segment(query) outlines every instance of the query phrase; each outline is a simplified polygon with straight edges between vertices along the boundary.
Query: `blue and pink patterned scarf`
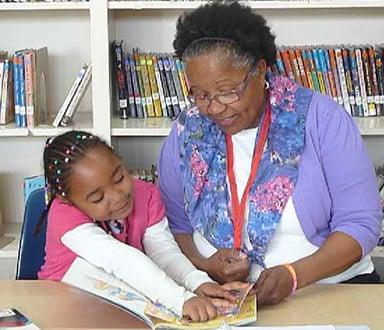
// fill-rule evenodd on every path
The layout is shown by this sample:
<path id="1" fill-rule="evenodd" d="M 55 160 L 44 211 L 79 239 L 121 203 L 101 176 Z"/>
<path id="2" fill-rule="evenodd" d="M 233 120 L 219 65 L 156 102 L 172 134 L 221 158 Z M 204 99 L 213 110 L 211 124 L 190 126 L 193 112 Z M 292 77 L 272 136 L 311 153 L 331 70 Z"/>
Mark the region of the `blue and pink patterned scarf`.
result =
<path id="1" fill-rule="evenodd" d="M 297 182 L 299 161 L 304 148 L 306 116 L 312 96 L 312 92 L 295 84 L 284 76 L 266 75 L 270 85 L 269 91 L 271 110 L 271 120 L 267 140 L 259 166 L 258 171 L 249 193 L 248 234 L 254 250 L 246 251 L 250 260 L 264 267 L 264 258 L 269 242 L 277 227 L 286 204 Z M 194 228 L 214 246 L 219 249 L 233 247 L 233 227 L 230 217 L 230 197 L 226 179 L 226 153 L 225 134 L 214 122 L 199 113 L 196 107 L 183 112 L 178 119 L 178 137 L 180 157 L 180 165 L 184 187 L 184 196 L 186 212 Z"/>

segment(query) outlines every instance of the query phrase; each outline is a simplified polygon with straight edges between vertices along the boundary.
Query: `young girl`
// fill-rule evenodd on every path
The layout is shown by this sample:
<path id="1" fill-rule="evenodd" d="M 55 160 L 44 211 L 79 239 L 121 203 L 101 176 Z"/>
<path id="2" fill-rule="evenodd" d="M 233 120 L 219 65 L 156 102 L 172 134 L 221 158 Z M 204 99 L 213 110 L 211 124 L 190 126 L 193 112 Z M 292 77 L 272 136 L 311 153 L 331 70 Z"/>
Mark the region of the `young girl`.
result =
<path id="1" fill-rule="evenodd" d="M 217 312 L 211 297 L 225 298 L 230 301 L 234 299 L 229 292 L 211 280 L 207 274 L 196 269 L 182 253 L 169 230 L 162 203 L 155 186 L 131 178 L 124 165 L 111 147 L 99 138 L 89 133 L 80 131 L 71 131 L 48 140 L 44 153 L 44 164 L 46 181 L 52 197 L 47 207 L 48 215 L 45 262 L 38 275 L 40 279 L 48 279 L 60 281 L 69 269 L 76 258 L 80 257 L 122 280 L 144 294 L 153 301 L 160 302 L 178 315 L 190 317 L 194 321 L 204 321 L 215 317 Z"/>

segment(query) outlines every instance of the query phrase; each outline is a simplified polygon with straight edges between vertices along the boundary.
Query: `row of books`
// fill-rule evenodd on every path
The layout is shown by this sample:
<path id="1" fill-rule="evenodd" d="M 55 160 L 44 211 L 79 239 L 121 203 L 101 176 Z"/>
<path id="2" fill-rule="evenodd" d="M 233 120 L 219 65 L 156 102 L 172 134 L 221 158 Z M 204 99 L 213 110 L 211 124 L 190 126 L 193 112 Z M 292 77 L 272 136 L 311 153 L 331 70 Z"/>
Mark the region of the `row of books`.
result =
<path id="1" fill-rule="evenodd" d="M 0 52 L 0 124 L 4 125 L 14 120 L 17 127 L 33 127 L 47 120 L 47 90 L 48 68 L 48 51 L 46 47 L 38 49 L 24 49 L 16 52 L 10 57 L 6 51 Z"/>
<path id="2" fill-rule="evenodd" d="M 364 117 L 373 116 L 380 116 L 384 114 L 384 85 L 383 64 L 384 48 L 378 45 L 376 46 L 367 45 L 365 46 L 334 46 L 282 48 L 278 50 L 276 64 L 272 66 L 272 70 L 276 73 L 288 76 L 291 79 L 296 81 L 304 86 L 327 95 L 343 106 L 347 112 L 354 116 Z"/>
<path id="3" fill-rule="evenodd" d="M 170 54 L 149 54 L 141 53 L 135 48 L 132 53 L 123 54 L 122 42 L 113 41 L 112 45 L 113 63 L 113 80 L 116 84 L 117 100 L 120 117 L 124 119 L 131 117 L 136 117 L 140 118 L 149 117 L 177 117 L 179 113 L 189 106 L 187 82 L 185 74 L 183 62 L 177 57 Z"/>

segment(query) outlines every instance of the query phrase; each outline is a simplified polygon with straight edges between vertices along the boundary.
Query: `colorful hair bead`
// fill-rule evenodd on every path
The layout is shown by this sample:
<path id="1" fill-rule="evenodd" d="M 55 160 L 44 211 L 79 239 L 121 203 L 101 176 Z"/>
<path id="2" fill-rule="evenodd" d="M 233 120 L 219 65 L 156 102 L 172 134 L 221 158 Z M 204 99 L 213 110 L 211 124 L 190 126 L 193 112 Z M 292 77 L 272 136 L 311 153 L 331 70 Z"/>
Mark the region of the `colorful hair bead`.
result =
<path id="1" fill-rule="evenodd" d="M 57 172 L 57 174 L 61 174 L 61 170 L 59 169 L 55 172 Z"/>
<path id="2" fill-rule="evenodd" d="M 69 162 L 69 158 L 67 157 L 64 159 L 65 163 L 68 163 Z"/>
<path id="3" fill-rule="evenodd" d="M 71 151 L 70 149 L 66 149 L 65 154 L 69 155 Z"/>

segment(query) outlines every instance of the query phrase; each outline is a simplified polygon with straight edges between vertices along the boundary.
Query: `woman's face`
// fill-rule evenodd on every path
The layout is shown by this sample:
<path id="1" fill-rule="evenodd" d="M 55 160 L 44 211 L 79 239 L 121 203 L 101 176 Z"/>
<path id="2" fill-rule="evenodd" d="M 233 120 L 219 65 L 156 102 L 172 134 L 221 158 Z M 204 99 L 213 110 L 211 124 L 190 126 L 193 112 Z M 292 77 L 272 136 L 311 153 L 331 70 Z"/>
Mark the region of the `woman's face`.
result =
<path id="1" fill-rule="evenodd" d="M 239 68 L 234 66 L 227 62 L 220 60 L 216 50 L 210 53 L 190 58 L 186 60 L 186 72 L 190 85 L 190 91 L 194 96 L 200 112 L 205 115 L 218 124 L 223 131 L 228 134 L 235 134 L 245 129 L 257 127 L 264 106 L 265 92 L 264 86 L 265 82 L 266 65 L 264 60 L 259 60 L 251 71 L 247 68 Z M 218 101 L 217 94 L 224 95 L 230 91 L 235 89 L 240 90 L 239 95 L 240 99 L 230 104 L 223 104 Z M 217 96 L 214 98 L 209 98 L 213 96 Z"/>

